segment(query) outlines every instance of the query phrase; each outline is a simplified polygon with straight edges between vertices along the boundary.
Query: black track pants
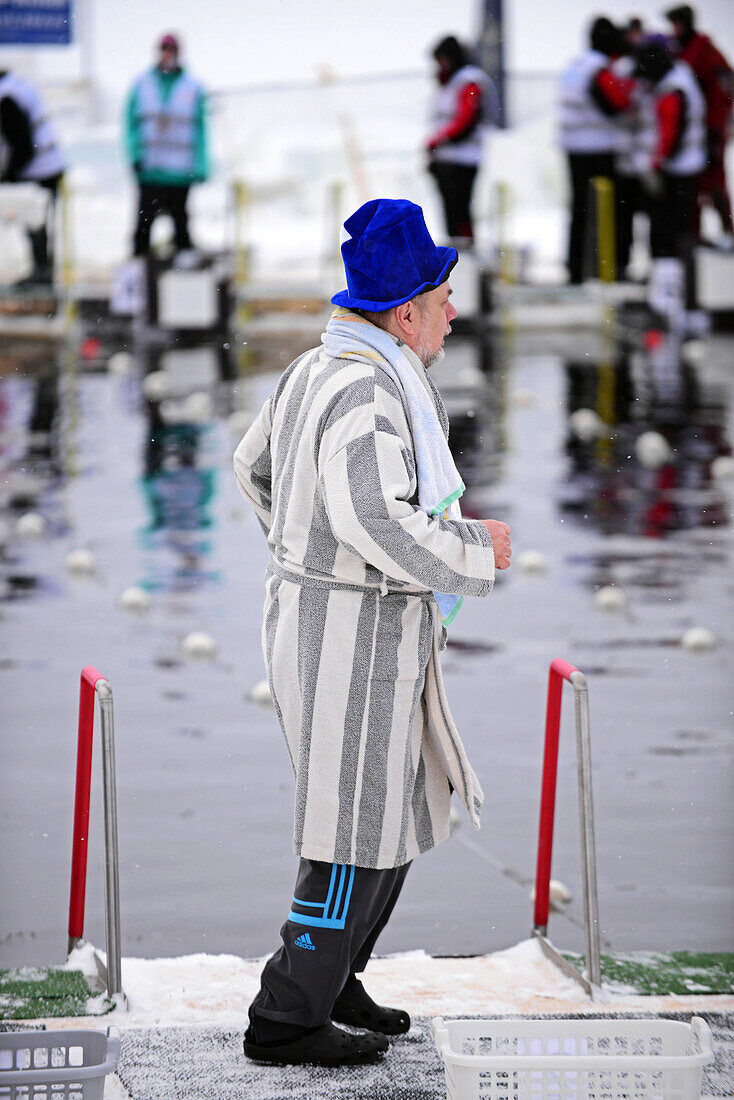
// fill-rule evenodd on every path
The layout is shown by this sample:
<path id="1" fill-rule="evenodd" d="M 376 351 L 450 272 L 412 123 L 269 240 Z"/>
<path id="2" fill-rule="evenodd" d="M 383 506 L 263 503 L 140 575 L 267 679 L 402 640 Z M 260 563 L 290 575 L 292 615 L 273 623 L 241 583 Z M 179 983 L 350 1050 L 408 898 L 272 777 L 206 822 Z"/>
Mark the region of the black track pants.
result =
<path id="1" fill-rule="evenodd" d="M 597 176 L 615 179 L 613 154 L 600 152 L 591 154 L 568 153 L 568 163 L 571 188 L 571 202 L 567 261 L 569 280 L 572 284 L 579 284 L 588 276 L 596 277 L 598 273 L 598 250 L 595 238 L 597 228 L 592 222 L 593 199 L 591 191 L 591 181 Z"/>
<path id="2" fill-rule="evenodd" d="M 133 244 L 134 256 L 146 256 L 149 251 L 151 227 L 154 221 L 160 214 L 169 214 L 174 221 L 174 240 L 176 251 L 191 249 L 191 241 L 188 229 L 187 199 L 190 190 L 188 186 L 158 185 L 141 184 L 139 189 L 137 223 Z"/>
<path id="3" fill-rule="evenodd" d="M 452 239 L 473 240 L 473 225 L 471 213 L 471 196 L 478 170 L 476 166 L 440 161 L 432 161 L 430 171 L 436 180 L 443 205 L 448 236 Z"/>
<path id="4" fill-rule="evenodd" d="M 301 858 L 291 910 L 281 930 L 282 945 L 266 964 L 261 977 L 261 987 L 250 1008 L 249 1013 L 256 1040 L 266 1042 L 298 1034 L 301 1029 L 318 1027 L 328 1021 L 335 1001 L 350 976 L 364 969 L 378 937 L 388 920 L 399 895 L 410 864 L 394 868 L 379 870 L 313 861 Z"/>

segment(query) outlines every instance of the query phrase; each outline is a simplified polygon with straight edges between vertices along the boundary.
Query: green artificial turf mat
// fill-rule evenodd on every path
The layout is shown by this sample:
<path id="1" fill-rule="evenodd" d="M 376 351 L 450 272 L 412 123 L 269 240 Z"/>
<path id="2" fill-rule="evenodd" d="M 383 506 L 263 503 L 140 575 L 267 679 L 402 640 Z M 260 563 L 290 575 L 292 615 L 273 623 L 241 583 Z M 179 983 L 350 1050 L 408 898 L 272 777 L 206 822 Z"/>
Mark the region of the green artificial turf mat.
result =
<path id="1" fill-rule="evenodd" d="M 49 968 L 24 967 L 0 971 L 0 1020 L 26 1020 L 49 1017 L 69 1017 L 93 1015 L 102 1015 L 112 1010 L 114 1003 L 103 994 L 94 994 L 81 971 L 64 970 Z"/>
<path id="2" fill-rule="evenodd" d="M 734 953 L 676 951 L 671 953 L 653 952 L 617 952 L 600 955 L 602 983 L 614 987 L 620 987 L 640 995 L 731 994 L 734 990 Z M 583 969 L 585 956 L 563 952 L 564 956 L 577 968 Z"/>

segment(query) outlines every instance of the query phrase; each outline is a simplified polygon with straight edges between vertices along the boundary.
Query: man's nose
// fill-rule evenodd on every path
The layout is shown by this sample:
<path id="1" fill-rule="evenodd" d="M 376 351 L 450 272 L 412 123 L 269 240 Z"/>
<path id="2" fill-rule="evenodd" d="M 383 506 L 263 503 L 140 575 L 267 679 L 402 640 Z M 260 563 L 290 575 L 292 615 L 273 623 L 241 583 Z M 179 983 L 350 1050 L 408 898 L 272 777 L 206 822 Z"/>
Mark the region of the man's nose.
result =
<path id="1" fill-rule="evenodd" d="M 458 310 L 457 310 L 450 301 L 447 305 L 447 314 L 446 312 L 447 323 L 450 324 L 452 320 L 456 318 L 458 314 Z"/>

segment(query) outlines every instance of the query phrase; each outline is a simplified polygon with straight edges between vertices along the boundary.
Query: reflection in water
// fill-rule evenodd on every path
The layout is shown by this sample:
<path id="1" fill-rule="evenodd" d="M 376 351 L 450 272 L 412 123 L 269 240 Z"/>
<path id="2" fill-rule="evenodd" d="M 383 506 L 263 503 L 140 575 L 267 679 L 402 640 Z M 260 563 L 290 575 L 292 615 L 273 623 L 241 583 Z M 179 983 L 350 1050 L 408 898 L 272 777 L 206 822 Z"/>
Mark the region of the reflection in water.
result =
<path id="1" fill-rule="evenodd" d="M 446 359 L 430 372 L 441 392 L 450 420 L 449 446 L 467 488 L 461 500 L 462 514 L 470 519 L 486 515 L 488 490 L 498 482 L 501 472 L 501 457 L 506 448 L 504 432 L 503 375 L 500 369 L 500 357 L 491 332 L 486 332 L 473 339 L 453 339 L 447 349 Z"/>
<path id="2" fill-rule="evenodd" d="M 594 409 L 602 422 L 595 438 L 582 438 L 570 423 L 565 447 L 569 460 L 569 471 L 561 492 L 560 509 L 581 522 L 595 524 L 604 534 L 627 533 L 660 539 L 677 530 L 728 524 L 726 499 L 713 480 L 710 467 L 716 457 L 732 452 L 725 430 L 727 408 L 722 387 L 703 382 L 695 368 L 682 361 L 680 342 L 668 336 L 650 353 L 619 346 L 607 361 L 571 360 L 566 363 L 568 416 L 581 409 Z M 670 453 L 659 465 L 645 465 L 637 454 L 637 442 L 642 434 L 651 431 L 659 433 L 669 445 Z"/>
<path id="3" fill-rule="evenodd" d="M 56 536 L 64 533 L 65 527 L 59 491 L 63 482 L 63 471 L 60 456 L 59 373 L 55 354 L 44 347 L 35 351 L 26 349 L 17 357 L 8 352 L 0 360 L 0 484 L 0 513 L 2 517 L 0 544 L 0 598 L 7 600 L 23 598 L 51 588 L 50 582 L 36 574 L 27 560 L 27 545 L 18 534 L 16 523 L 26 513 L 34 513 L 45 532 Z"/>
<path id="4" fill-rule="evenodd" d="M 141 487 L 149 510 L 150 522 L 141 533 L 142 545 L 149 552 L 146 574 L 142 582 L 145 588 L 181 591 L 218 578 L 218 574 L 205 566 L 213 548 L 209 535 L 213 524 L 211 506 L 215 495 L 217 475 L 213 439 L 216 388 L 219 382 L 233 376 L 228 344 L 190 346 L 170 353 L 158 347 L 147 347 L 139 351 L 147 376 L 163 377 L 159 396 L 147 399 L 146 408 L 148 422 Z"/>

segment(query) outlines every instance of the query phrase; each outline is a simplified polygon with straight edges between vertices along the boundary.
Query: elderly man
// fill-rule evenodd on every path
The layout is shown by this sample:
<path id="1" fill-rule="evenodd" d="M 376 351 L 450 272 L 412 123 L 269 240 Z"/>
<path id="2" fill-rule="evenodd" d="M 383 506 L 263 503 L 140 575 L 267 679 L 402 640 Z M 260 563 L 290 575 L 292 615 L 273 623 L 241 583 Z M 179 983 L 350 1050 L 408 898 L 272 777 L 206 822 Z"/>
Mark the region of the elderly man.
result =
<path id="1" fill-rule="evenodd" d="M 408 1014 L 375 1004 L 357 979 L 394 907 L 411 860 L 448 837 L 451 791 L 458 793 L 477 828 L 482 795 L 447 706 L 439 662 L 446 631 L 465 595 L 484 596 L 491 591 L 495 569 L 510 565 L 509 528 L 498 520 L 462 520 L 458 502 L 464 488 L 447 446 L 448 417 L 426 369 L 439 358 L 453 317 L 448 276 L 458 259 L 454 247 L 436 247 L 427 230 L 421 209 L 408 201 L 380 199 L 366 203 L 344 224 L 351 237 L 342 247 L 349 288 L 331 299 L 336 306 L 320 345 L 292 362 L 237 449 L 234 461 L 237 481 L 265 530 L 272 555 L 266 575 L 263 647 L 273 701 L 285 736 L 296 781 L 294 847 L 300 861 L 293 901 L 281 934 L 282 946 L 266 964 L 244 1042 L 245 1055 L 257 1061 L 338 1065 L 375 1061 L 388 1047 L 386 1036 L 409 1030 Z M 332 1020 L 365 1029 L 366 1035 L 344 1032 Z"/>

